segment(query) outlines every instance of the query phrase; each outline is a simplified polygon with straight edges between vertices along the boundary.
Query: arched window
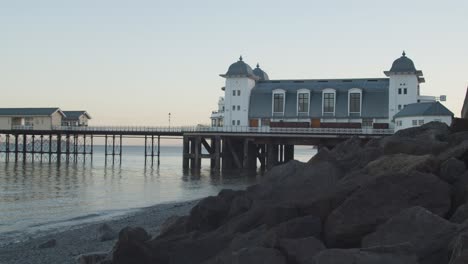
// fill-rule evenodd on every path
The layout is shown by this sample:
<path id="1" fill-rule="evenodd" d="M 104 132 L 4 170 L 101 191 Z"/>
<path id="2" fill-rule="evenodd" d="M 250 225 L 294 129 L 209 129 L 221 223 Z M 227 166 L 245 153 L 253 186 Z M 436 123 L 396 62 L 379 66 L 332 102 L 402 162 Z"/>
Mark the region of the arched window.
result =
<path id="1" fill-rule="evenodd" d="M 335 115 L 336 95 L 336 91 L 335 89 L 327 88 L 322 91 L 322 105 L 323 105 L 322 109 L 323 115 Z"/>
<path id="2" fill-rule="evenodd" d="M 361 115 L 362 109 L 362 90 L 357 88 L 353 88 L 348 91 L 348 112 L 350 116 L 353 115 Z"/>
<path id="3" fill-rule="evenodd" d="M 272 99 L 272 109 L 273 115 L 284 115 L 285 103 L 285 90 L 279 89 L 275 89 L 277 90 L 273 90 Z"/>

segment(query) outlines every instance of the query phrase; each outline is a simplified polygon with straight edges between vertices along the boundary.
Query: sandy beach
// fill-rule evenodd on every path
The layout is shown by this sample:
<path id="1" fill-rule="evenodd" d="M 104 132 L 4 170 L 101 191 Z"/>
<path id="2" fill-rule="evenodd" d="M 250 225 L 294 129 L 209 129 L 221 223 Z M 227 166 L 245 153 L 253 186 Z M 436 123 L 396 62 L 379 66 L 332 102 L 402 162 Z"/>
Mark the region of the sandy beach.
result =
<path id="1" fill-rule="evenodd" d="M 138 210 L 137 212 L 106 221 L 102 221 L 76 226 L 72 226 L 61 231 L 49 233 L 29 240 L 0 247 L 0 264 L 25 264 L 58 263 L 65 264 L 72 263 L 76 263 L 76 257 L 84 253 L 108 251 L 112 248 L 117 239 L 101 242 L 97 237 L 97 230 L 102 224 L 107 223 L 116 233 L 126 226 L 143 227 L 153 236 L 159 232 L 159 226 L 169 217 L 175 215 L 186 215 L 198 200 L 194 201 L 156 205 Z M 56 239 L 56 246 L 49 248 L 38 248 L 39 245 L 52 239 Z"/>

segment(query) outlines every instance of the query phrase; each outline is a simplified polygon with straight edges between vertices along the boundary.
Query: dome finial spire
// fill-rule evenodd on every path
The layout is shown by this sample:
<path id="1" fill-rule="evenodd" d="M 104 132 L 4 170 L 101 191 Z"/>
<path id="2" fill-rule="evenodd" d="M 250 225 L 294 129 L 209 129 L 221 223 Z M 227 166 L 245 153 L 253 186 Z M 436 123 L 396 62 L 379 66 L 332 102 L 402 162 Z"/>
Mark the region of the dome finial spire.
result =
<path id="1" fill-rule="evenodd" d="M 403 49 L 402 56 L 405 57 L 406 55 L 406 53 Z"/>
<path id="2" fill-rule="evenodd" d="M 260 68 L 258 61 L 256 67 L 259 68 Z"/>
<path id="3" fill-rule="evenodd" d="M 243 61 L 243 59 L 242 55 L 240 55 L 239 60 L 239 61 Z"/>

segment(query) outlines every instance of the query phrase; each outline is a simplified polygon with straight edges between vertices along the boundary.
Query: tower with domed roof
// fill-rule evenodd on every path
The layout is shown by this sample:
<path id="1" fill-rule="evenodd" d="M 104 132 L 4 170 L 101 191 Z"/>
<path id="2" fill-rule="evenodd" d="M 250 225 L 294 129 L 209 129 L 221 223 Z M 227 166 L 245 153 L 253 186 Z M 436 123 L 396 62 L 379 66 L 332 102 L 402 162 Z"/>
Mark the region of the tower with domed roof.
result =
<path id="1" fill-rule="evenodd" d="M 224 93 L 225 91 L 224 101 L 225 107 L 223 124 L 226 126 L 248 126 L 249 119 L 248 119 L 250 95 L 251 89 L 255 86 L 256 82 L 262 78 L 268 78 L 265 72 L 263 77 L 260 77 L 255 74 L 259 74 L 259 67 L 254 70 L 246 63 L 243 60 L 242 56 L 240 56 L 239 60 L 229 66 L 228 71 L 224 74 L 220 74 L 221 77 L 225 78 L 225 86 Z"/>
<path id="2" fill-rule="evenodd" d="M 384 71 L 385 75 L 389 77 L 389 88 L 388 92 L 389 106 L 389 115 L 388 115 L 390 123 L 391 123 L 395 114 L 402 110 L 405 106 L 413 103 L 417 103 L 420 96 L 420 83 L 425 82 L 422 71 L 416 69 L 413 61 L 407 57 L 405 52 L 403 50 L 402 56 L 394 61 L 389 71 Z"/>

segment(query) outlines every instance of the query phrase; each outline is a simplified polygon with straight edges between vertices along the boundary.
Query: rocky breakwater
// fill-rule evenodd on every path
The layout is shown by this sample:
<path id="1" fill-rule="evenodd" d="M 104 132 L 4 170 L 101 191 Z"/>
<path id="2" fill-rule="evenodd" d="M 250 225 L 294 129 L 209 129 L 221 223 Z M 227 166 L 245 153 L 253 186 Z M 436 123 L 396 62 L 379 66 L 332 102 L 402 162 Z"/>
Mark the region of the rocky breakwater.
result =
<path id="1" fill-rule="evenodd" d="M 129 263 L 180 264 L 248 264 L 252 263 L 287 264 L 333 264 L 337 263 L 422 264 L 468 263 L 468 173 L 465 168 L 468 163 L 468 132 L 451 133 L 449 127 L 440 123 L 430 123 L 420 127 L 399 131 L 395 135 L 366 142 L 354 137 L 330 150 L 322 149 L 307 163 L 293 161 L 274 168 L 257 184 L 244 191 L 223 190 L 216 196 L 204 198 L 193 208 L 188 216 L 170 218 L 161 228 L 161 232 L 155 237 L 151 237 L 139 228 L 126 228 L 120 231 L 119 238 L 112 251 L 102 263 L 125 264 Z"/>

